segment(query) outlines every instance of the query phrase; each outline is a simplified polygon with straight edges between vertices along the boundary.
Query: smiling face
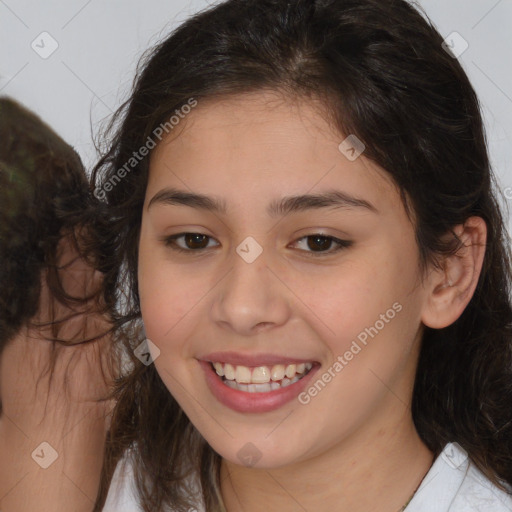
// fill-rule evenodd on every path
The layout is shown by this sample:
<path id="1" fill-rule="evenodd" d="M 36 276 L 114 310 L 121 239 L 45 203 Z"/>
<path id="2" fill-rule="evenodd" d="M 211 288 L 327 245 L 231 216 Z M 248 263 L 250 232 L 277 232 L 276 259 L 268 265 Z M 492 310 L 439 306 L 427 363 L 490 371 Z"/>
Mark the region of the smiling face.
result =
<path id="1" fill-rule="evenodd" d="M 289 465 L 336 449 L 412 420 L 408 412 L 419 348 L 421 317 L 427 295 L 419 280 L 419 255 L 412 228 L 390 176 L 363 156 L 351 161 L 337 148 L 344 138 L 331 128 L 313 101 L 291 101 L 268 91 L 201 103 L 153 152 L 141 226 L 139 257 L 139 288 L 142 314 L 148 338 L 161 350 L 155 362 L 160 377 L 196 427 L 220 456 L 237 464 L 248 463 L 267 468 Z"/>

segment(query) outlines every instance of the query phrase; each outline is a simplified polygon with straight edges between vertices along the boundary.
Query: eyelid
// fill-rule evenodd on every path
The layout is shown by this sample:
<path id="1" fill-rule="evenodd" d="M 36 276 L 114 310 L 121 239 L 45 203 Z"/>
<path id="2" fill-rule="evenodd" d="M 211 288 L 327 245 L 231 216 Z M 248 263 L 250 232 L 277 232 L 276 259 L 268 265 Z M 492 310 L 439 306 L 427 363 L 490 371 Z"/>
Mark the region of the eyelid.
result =
<path id="1" fill-rule="evenodd" d="M 338 246 L 334 250 L 330 249 L 326 251 L 307 251 L 301 250 L 301 252 L 309 256 L 314 257 L 326 257 L 333 254 L 337 253 L 342 250 L 348 248 L 354 244 L 351 240 L 343 240 L 333 236 L 318 232 L 308 234 L 301 237 L 294 241 L 293 244 L 296 244 L 301 241 L 310 237 L 316 237 L 328 239 Z"/>
<path id="2" fill-rule="evenodd" d="M 187 232 L 183 232 L 169 236 L 162 237 L 161 240 L 164 244 L 172 250 L 177 252 L 190 253 L 188 254 L 200 253 L 206 250 L 204 249 L 209 249 L 209 247 L 198 249 L 185 249 L 179 246 L 175 242 L 175 240 L 182 237 L 186 235 L 200 235 L 205 237 L 209 240 L 217 240 L 211 236 L 204 233 L 189 231 L 185 231 Z"/>

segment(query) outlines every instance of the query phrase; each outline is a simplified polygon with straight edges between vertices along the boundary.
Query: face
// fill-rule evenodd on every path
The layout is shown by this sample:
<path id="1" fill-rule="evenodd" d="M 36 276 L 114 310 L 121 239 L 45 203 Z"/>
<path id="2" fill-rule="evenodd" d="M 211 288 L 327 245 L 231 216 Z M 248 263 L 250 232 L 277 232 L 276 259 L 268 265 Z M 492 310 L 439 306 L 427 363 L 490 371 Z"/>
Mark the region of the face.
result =
<path id="1" fill-rule="evenodd" d="M 413 387 L 425 293 L 419 282 L 418 255 L 413 228 L 403 208 L 399 194 L 388 175 L 364 156 L 338 146 L 346 138 L 329 126 L 318 105 L 309 100 L 291 100 L 267 91 L 200 103 L 153 152 L 141 226 L 138 274 L 142 315 L 148 337 L 153 343 L 156 369 L 169 390 L 210 445 L 229 462 L 269 468 L 285 466 L 327 453 L 353 438 L 353 434 L 388 428 L 402 418 Z"/>

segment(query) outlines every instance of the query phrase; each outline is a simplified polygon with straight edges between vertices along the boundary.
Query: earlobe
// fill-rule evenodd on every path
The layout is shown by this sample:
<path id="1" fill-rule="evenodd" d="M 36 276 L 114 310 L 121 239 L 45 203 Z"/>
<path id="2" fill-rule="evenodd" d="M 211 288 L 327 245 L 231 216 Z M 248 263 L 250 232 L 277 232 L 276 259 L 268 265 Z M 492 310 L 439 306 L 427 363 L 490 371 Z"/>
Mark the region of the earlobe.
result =
<path id="1" fill-rule="evenodd" d="M 462 225 L 457 226 L 452 230 L 461 242 L 455 254 L 446 256 L 443 261 L 443 268 L 433 270 L 430 274 L 425 285 L 428 294 L 426 298 L 421 319 L 426 326 L 437 329 L 446 327 L 454 323 L 460 316 L 473 296 L 478 283 L 484 259 L 486 247 L 487 229 L 485 221 L 479 217 L 471 217 Z M 453 237 L 452 232 L 448 236 Z"/>

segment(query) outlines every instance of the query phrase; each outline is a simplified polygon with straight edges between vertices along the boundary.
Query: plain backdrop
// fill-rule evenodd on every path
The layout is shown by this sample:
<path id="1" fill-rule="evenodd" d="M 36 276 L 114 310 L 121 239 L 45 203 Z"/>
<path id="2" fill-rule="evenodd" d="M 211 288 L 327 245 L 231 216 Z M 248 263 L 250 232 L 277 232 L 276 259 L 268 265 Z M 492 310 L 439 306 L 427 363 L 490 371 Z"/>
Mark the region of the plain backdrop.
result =
<path id="1" fill-rule="evenodd" d="M 126 99 L 135 73 L 135 66 L 143 51 L 154 45 L 191 14 L 215 2 L 199 0 L 0 0 L 0 95 L 12 96 L 37 113 L 79 152 L 87 166 L 93 164 L 96 157 L 92 136 L 97 133 L 101 123 Z M 512 70 L 510 57 L 512 48 L 512 0 L 419 0 L 420 4 L 443 36 L 458 49 L 468 48 L 458 57 L 468 74 L 481 100 L 487 129 L 490 154 L 503 197 L 502 204 L 512 211 Z M 512 225 L 512 214 L 508 212 L 510 233 Z"/>

